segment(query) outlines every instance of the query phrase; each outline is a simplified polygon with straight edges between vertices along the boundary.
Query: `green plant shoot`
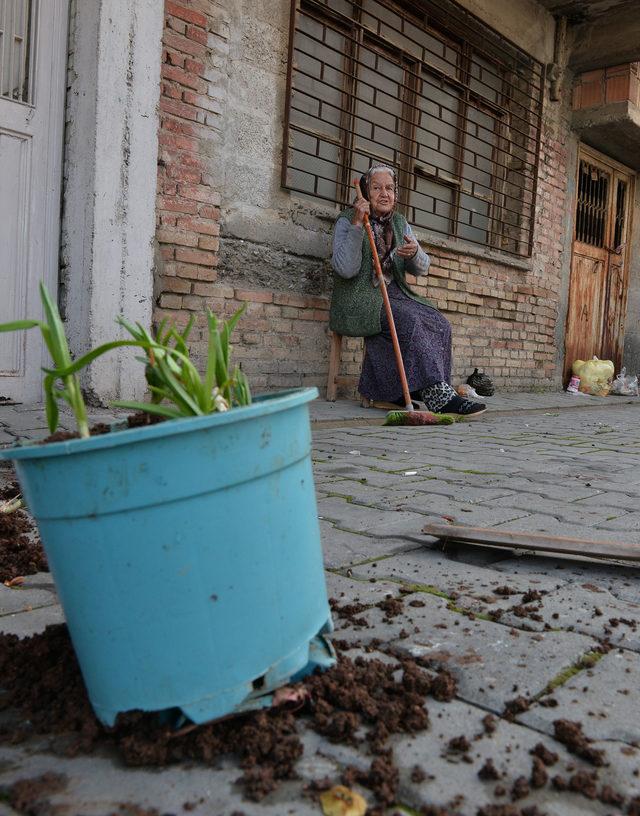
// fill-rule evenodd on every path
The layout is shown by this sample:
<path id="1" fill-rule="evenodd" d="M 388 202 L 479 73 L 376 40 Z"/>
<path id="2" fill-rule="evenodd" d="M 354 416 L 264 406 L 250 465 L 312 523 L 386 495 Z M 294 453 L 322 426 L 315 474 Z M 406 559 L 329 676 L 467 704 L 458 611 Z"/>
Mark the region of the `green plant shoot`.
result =
<path id="1" fill-rule="evenodd" d="M 0 332 L 6 332 L 39 328 L 54 365 L 54 370 L 46 370 L 43 384 L 47 422 L 51 433 L 56 431 L 59 416 L 58 401 L 63 400 L 68 403 L 75 417 L 79 435 L 84 438 L 89 436 L 86 406 L 82 395 L 78 378 L 75 374 L 59 375 L 57 371 L 66 369 L 72 364 L 72 360 L 59 311 L 49 294 L 43 281 L 39 285 L 45 321 L 23 320 L 0 324 Z M 59 378 L 60 384 L 56 385 Z"/>
<path id="2" fill-rule="evenodd" d="M 181 333 L 172 325 L 167 328 L 165 320 L 161 323 L 155 338 L 137 322 L 134 326 L 122 317 L 118 321 L 145 351 L 145 358 L 140 358 L 145 364 L 145 374 L 151 395 L 151 403 L 119 401 L 112 405 L 135 410 L 141 410 L 167 418 L 174 418 L 205 415 L 216 412 L 229 410 L 232 406 L 242 406 L 251 404 L 250 389 L 245 376 L 238 366 L 230 371 L 231 334 L 244 310 L 244 305 L 227 321 L 220 321 L 207 309 L 208 340 L 206 368 L 203 378 L 191 361 L 187 340 L 193 325 L 193 317 Z"/>

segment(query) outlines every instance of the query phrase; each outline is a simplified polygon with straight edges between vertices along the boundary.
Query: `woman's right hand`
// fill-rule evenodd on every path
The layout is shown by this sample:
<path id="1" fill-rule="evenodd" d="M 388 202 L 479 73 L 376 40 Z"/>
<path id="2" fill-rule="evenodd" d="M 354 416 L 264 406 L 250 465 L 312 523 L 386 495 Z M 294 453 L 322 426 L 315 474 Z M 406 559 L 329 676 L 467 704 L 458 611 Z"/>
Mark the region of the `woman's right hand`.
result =
<path id="1" fill-rule="evenodd" d="M 353 206 L 354 208 L 354 215 L 352 221 L 353 224 L 362 226 L 364 223 L 364 215 L 370 213 L 370 203 L 363 196 L 358 196 L 355 201 Z"/>

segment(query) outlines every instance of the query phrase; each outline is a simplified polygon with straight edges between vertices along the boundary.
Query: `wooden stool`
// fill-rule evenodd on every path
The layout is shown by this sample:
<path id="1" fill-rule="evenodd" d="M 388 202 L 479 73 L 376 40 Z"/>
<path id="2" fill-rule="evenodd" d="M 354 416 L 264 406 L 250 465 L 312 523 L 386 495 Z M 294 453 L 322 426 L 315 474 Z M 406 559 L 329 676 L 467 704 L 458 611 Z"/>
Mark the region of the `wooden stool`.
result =
<path id="1" fill-rule="evenodd" d="M 331 332 L 331 343 L 329 356 L 328 377 L 326 393 L 326 397 L 327 401 L 336 401 L 338 386 L 349 386 L 354 387 L 357 383 L 357 378 L 353 376 L 340 376 L 341 353 L 343 336 L 335 332 Z"/>

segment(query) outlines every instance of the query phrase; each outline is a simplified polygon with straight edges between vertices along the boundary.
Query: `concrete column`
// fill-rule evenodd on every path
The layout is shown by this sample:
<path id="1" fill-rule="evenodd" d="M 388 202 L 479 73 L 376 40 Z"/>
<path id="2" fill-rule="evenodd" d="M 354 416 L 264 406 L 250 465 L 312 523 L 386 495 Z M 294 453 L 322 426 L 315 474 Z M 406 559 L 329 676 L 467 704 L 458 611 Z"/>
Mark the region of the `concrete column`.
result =
<path id="1" fill-rule="evenodd" d="M 76 0 L 72 14 L 66 143 L 61 298 L 73 351 L 76 355 L 123 334 L 114 320 L 120 314 L 149 327 L 152 313 L 155 227 L 155 205 L 159 124 L 158 110 L 164 3 L 159 0 Z M 103 402 L 115 398 L 140 398 L 145 390 L 143 371 L 132 350 L 113 352 L 95 362 L 83 381 L 89 395 Z"/>

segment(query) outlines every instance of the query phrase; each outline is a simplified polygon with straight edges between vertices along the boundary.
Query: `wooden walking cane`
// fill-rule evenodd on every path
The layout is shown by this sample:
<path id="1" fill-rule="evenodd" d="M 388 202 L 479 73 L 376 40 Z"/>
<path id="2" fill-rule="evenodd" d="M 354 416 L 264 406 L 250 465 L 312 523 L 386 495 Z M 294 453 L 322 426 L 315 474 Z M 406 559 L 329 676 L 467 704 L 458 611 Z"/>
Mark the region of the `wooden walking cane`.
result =
<path id="1" fill-rule="evenodd" d="M 400 347 L 388 293 L 376 246 L 374 237 L 368 214 L 364 213 L 364 225 L 367 232 L 373 258 L 374 267 L 378 278 L 390 331 L 399 375 L 401 382 L 403 396 L 405 403 L 405 410 L 412 413 L 414 409 L 410 394 Z M 359 197 L 362 197 L 359 180 L 355 180 L 354 185 Z"/>

